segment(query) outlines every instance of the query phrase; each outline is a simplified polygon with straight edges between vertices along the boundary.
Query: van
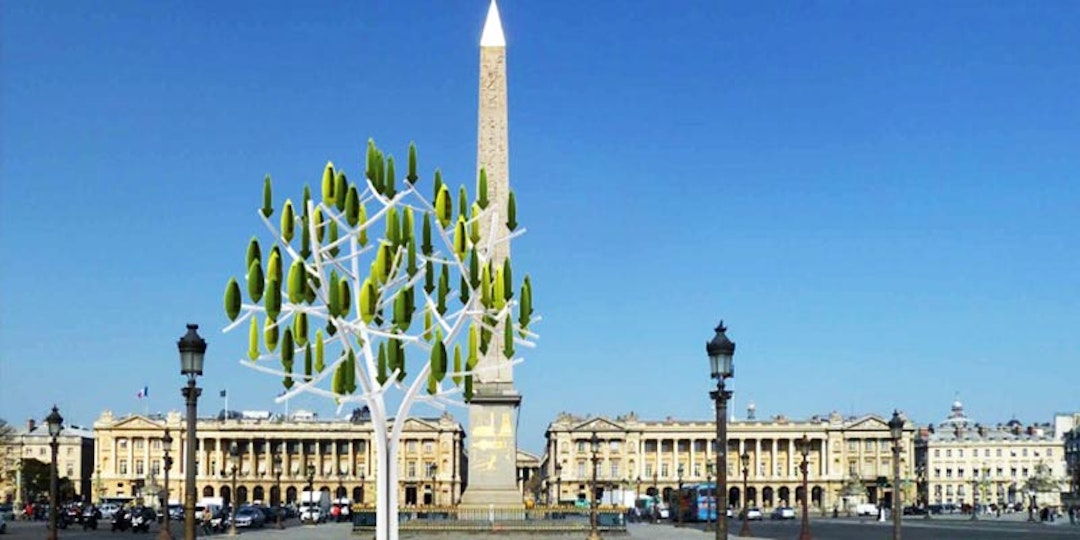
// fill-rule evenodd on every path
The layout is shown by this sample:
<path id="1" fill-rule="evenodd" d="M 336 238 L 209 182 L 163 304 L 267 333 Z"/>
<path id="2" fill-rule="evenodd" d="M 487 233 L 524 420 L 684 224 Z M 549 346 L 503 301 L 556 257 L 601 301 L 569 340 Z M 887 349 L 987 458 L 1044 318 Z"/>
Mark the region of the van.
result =
<path id="1" fill-rule="evenodd" d="M 860 503 L 856 505 L 855 512 L 857 516 L 878 516 L 878 509 L 875 504 L 867 503 Z"/>

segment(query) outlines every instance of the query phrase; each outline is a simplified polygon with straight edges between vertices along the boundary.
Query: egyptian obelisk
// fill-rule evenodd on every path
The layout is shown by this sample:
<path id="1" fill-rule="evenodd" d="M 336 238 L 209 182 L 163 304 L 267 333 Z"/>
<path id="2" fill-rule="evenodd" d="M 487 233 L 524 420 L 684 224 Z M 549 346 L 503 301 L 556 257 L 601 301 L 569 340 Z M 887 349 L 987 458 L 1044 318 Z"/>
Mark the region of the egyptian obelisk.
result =
<path id="1" fill-rule="evenodd" d="M 521 505 L 522 495 L 517 486 L 516 456 L 517 452 L 516 421 L 521 397 L 514 388 L 512 366 L 494 343 L 479 361 L 473 400 L 469 406 L 468 461 L 468 486 L 461 499 L 462 505 Z M 480 41 L 480 54 L 477 175 L 482 168 L 486 172 L 489 204 L 496 215 L 493 227 L 491 221 L 482 222 L 482 237 L 501 239 L 510 234 L 505 224 L 509 194 L 508 155 L 508 120 L 505 40 L 496 2 L 491 1 Z M 509 242 L 500 242 L 487 253 L 496 268 L 500 268 L 510 252 Z M 494 335 L 502 335 L 501 327 Z"/>

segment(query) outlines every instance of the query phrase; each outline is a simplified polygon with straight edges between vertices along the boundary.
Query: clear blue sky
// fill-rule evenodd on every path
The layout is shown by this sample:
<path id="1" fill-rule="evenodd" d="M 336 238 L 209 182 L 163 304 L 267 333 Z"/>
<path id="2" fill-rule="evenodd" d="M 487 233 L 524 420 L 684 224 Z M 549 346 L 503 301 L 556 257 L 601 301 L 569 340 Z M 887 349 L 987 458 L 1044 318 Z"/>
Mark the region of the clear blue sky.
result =
<path id="1" fill-rule="evenodd" d="M 542 340 L 516 374 L 524 399 L 520 424 L 522 447 L 540 451 L 545 427 L 559 411 L 703 419 L 712 417 L 704 343 L 721 317 L 737 344 L 734 406 L 739 415 L 753 399 L 761 416 L 905 411 L 921 424 L 942 420 L 956 395 L 978 421 L 1048 421 L 1054 412 L 1080 409 L 1080 17 L 1076 2 L 591 2 L 506 0 L 500 5 L 509 46 L 511 175 L 527 235 L 514 246 L 515 271 L 533 274 Z M 442 167 L 451 185 L 474 182 L 479 37 L 488 2 L 431 0 L 400 2 L 3 2 L 2 7 L 2 183 L 0 195 L 0 416 L 14 423 L 45 415 L 55 401 L 69 420 L 88 425 L 105 408 L 121 413 L 181 408 L 176 342 L 188 322 L 200 322 L 209 344 L 202 411 L 220 410 L 219 389 L 229 388 L 232 409 L 273 409 L 280 382 L 242 367 L 244 332 L 223 335 L 222 290 L 228 277 L 242 273 L 245 242 L 258 231 L 262 178 L 271 173 L 282 198 L 317 180 L 327 159 L 356 174 L 368 136 L 400 157 L 415 139 L 424 170 Z M 324 402 L 305 397 L 290 406 L 333 413 Z M 149 403 L 134 397 L 146 384 Z"/>

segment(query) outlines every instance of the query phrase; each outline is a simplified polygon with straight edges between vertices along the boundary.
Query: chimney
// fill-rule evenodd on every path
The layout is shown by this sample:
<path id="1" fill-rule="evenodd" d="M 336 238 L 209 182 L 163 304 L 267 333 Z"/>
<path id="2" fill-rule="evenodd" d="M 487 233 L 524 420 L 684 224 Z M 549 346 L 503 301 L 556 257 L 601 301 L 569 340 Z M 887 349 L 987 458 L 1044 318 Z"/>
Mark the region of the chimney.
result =
<path id="1" fill-rule="evenodd" d="M 34 419 L 30 418 L 29 420 L 28 418 L 26 425 L 28 433 L 33 431 L 36 427 L 36 423 Z"/>

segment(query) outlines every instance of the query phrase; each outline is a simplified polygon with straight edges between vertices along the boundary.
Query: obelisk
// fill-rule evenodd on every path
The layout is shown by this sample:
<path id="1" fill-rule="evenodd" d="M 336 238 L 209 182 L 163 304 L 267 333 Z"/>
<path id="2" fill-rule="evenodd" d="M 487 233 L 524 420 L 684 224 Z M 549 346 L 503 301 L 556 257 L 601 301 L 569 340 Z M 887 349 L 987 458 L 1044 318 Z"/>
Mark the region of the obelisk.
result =
<path id="1" fill-rule="evenodd" d="M 512 367 L 494 341 L 479 362 L 473 399 L 469 406 L 468 467 L 468 484 L 461 501 L 462 506 L 519 505 L 524 501 L 517 485 L 516 456 L 517 452 L 516 421 L 521 397 L 514 388 Z M 477 175 L 482 168 L 486 172 L 490 208 L 496 215 L 493 223 L 487 220 L 481 224 L 483 238 L 505 239 L 509 234 L 506 219 L 509 194 L 508 155 L 508 120 L 505 40 L 496 3 L 491 1 L 480 42 L 480 58 Z M 496 268 L 500 268 L 510 251 L 508 242 L 499 242 L 489 250 L 482 248 Z M 500 327 L 494 336 L 503 335 Z"/>

